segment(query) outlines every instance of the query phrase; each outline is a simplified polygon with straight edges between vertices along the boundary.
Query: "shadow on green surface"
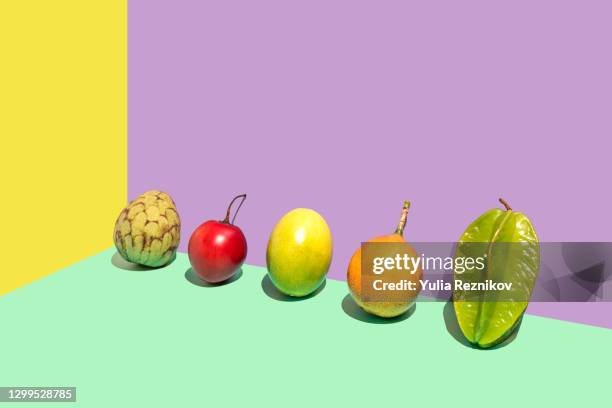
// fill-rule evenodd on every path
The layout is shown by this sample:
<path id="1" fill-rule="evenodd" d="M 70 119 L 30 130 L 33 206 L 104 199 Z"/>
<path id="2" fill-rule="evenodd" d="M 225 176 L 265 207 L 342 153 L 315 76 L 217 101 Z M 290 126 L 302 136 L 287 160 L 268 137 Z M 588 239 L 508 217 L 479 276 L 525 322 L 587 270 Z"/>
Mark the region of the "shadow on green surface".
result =
<path id="1" fill-rule="evenodd" d="M 452 301 L 447 301 L 443 310 L 443 315 L 446 328 L 448 332 L 456 341 L 469 348 L 480 350 L 493 350 L 502 348 L 514 341 L 517 336 L 519 330 L 522 323 L 522 318 L 505 340 L 495 346 L 487 348 L 482 348 L 469 342 L 463 334 L 459 326 L 455 313 Z"/>
<path id="2" fill-rule="evenodd" d="M 408 310 L 404 313 L 394 318 L 385 318 L 373 315 L 366 312 L 358 306 L 350 294 L 347 294 L 343 299 L 341 305 L 343 311 L 349 316 L 360 321 L 373 324 L 391 324 L 400 322 L 405 320 L 412 316 L 416 309 L 416 303 Z"/>
<path id="3" fill-rule="evenodd" d="M 278 301 L 291 302 L 301 301 L 309 299 L 317 295 L 323 290 L 326 285 L 326 280 L 324 280 L 318 288 L 312 293 L 306 296 L 302 297 L 297 297 L 289 296 L 279 291 L 275 286 L 268 275 L 267 273 L 263 278 L 261 282 L 261 286 L 264 293 L 269 297 L 273 299 Z"/>
<path id="4" fill-rule="evenodd" d="M 185 275 L 185 279 L 192 284 L 196 286 L 211 288 L 216 287 L 223 286 L 234 282 L 241 278 L 243 273 L 242 269 L 241 269 L 231 277 L 224 281 L 217 283 L 210 283 L 203 280 L 200 276 L 195 273 L 191 267 L 186 270 Z"/>
<path id="5" fill-rule="evenodd" d="M 112 265 L 120 269 L 131 271 L 136 271 L 138 272 L 143 271 L 147 271 L 159 269 L 169 265 L 173 262 L 171 261 L 166 265 L 159 267 L 150 267 L 133 263 L 127 261 L 117 252 L 115 252 L 111 259 Z"/>

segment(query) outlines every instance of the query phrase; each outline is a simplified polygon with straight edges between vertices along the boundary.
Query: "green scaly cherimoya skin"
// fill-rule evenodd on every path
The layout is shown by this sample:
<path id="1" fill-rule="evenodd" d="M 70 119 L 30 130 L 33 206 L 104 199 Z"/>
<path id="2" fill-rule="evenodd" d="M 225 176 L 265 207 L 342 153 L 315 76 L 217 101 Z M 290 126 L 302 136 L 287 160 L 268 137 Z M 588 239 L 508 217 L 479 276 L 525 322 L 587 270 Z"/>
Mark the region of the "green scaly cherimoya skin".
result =
<path id="1" fill-rule="evenodd" d="M 480 281 L 491 279 L 497 282 L 512 282 L 512 292 L 503 294 L 503 302 L 495 299 L 500 296 L 490 291 L 480 293 L 479 298 L 456 289 L 453 294 L 453 303 L 458 323 L 466 339 L 478 347 L 487 348 L 499 344 L 509 336 L 520 321 L 526 308 L 539 270 L 540 262 L 538 238 L 530 221 L 524 214 L 512 210 L 504 200 L 500 199 L 506 210 L 493 209 L 483 214 L 470 224 L 461 237 L 458 243 L 455 257 L 472 257 L 485 256 L 485 270 L 479 271 L 471 269 L 460 275 L 454 272 L 453 279 Z M 506 245 L 502 243 L 519 243 L 522 245 Z"/>

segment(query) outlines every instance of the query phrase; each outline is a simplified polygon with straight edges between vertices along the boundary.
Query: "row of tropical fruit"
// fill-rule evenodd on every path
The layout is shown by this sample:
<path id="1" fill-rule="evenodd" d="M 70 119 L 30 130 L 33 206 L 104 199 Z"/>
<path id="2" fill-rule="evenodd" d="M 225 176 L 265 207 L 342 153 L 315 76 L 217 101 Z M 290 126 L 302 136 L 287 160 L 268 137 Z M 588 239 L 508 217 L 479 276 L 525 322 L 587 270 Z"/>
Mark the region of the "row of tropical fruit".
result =
<path id="1" fill-rule="evenodd" d="M 297 208 L 286 213 L 275 226 L 268 240 L 266 258 L 269 277 L 279 291 L 289 296 L 298 297 L 308 296 L 317 290 L 325 280 L 332 258 L 332 235 L 324 218 L 313 209 Z M 114 241 L 120 255 L 127 261 L 150 267 L 160 267 L 168 264 L 175 258 L 180 238 L 180 220 L 174 201 L 167 193 L 154 190 L 146 192 L 128 204 L 121 212 L 115 223 Z M 188 246 L 188 255 L 193 270 L 204 280 L 210 283 L 219 283 L 232 278 L 240 269 L 247 255 L 247 241 L 242 231 L 234 222 L 236 214 L 246 198 L 246 193 L 232 199 L 222 221 L 209 220 L 197 227 L 191 235 Z M 501 342 L 510 335 L 522 318 L 527 305 L 526 301 L 502 303 L 470 301 L 461 302 L 455 301 L 454 308 L 459 325 L 467 340 L 479 347 L 490 347 Z M 538 246 L 538 240 L 531 222 L 524 214 L 512 210 L 504 200 L 500 199 L 504 209 L 495 208 L 486 212 L 470 224 L 458 242 L 527 242 Z M 357 304 L 368 313 L 385 318 L 393 318 L 407 312 L 414 302 L 414 296 L 401 301 L 365 301 L 362 294 L 361 246 L 351 257 L 347 271 L 347 280 L 350 293 Z M 393 233 L 373 238 L 369 242 L 384 242 L 405 243 L 403 235 L 410 205 L 406 200 L 403 205 L 398 225 Z M 524 282 L 531 292 L 539 266 L 539 248 L 534 258 L 527 263 L 535 266 L 529 282 Z M 522 272 L 506 265 L 501 273 L 511 280 Z M 237 212 L 231 217 L 232 205 L 240 199 Z M 520 259 L 504 265 L 526 264 Z"/>

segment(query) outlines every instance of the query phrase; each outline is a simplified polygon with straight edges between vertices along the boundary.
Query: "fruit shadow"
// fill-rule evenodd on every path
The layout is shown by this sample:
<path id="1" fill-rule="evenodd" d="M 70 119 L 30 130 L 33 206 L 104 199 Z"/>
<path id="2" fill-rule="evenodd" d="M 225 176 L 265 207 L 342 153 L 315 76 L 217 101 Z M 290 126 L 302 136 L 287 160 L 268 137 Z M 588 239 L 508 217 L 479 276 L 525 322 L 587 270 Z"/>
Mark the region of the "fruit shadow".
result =
<path id="1" fill-rule="evenodd" d="M 443 314 L 446 329 L 451 336 L 458 342 L 466 347 L 478 350 L 493 350 L 502 348 L 513 342 L 517 336 L 519 330 L 522 323 L 522 316 L 520 321 L 504 341 L 492 347 L 484 348 L 478 346 L 471 343 L 466 339 L 461 330 L 457 321 L 452 301 L 447 301 L 444 307 Z"/>
<path id="2" fill-rule="evenodd" d="M 416 309 L 416 303 L 405 312 L 397 317 L 387 318 L 376 316 L 366 312 L 358 306 L 350 294 L 347 294 L 343 299 L 341 303 L 342 310 L 350 317 L 363 322 L 373 324 L 391 324 L 400 322 L 405 320 L 412 316 Z"/>
<path id="3" fill-rule="evenodd" d="M 195 273 L 191 267 L 186 270 L 184 277 L 187 281 L 196 286 L 210 288 L 222 286 L 230 284 L 236 281 L 241 278 L 243 273 L 242 269 L 241 269 L 231 277 L 224 281 L 217 283 L 210 283 L 203 280 L 200 276 Z"/>
<path id="4" fill-rule="evenodd" d="M 125 260 L 118 252 L 115 252 L 112 257 L 111 260 L 112 265 L 120 269 L 128 271 L 134 271 L 138 272 L 154 270 L 163 268 L 169 265 L 173 262 L 175 258 L 172 259 L 168 264 L 158 267 L 150 267 L 133 263 Z"/>
<path id="5" fill-rule="evenodd" d="M 326 280 L 324 280 L 320 286 L 312 293 L 306 296 L 302 297 L 295 297 L 287 295 L 279 291 L 275 286 L 268 275 L 267 273 L 263 278 L 261 282 L 261 286 L 263 291 L 266 295 L 272 299 L 279 301 L 290 302 L 294 302 L 306 300 L 311 298 L 319 294 L 323 290 L 326 285 Z"/>

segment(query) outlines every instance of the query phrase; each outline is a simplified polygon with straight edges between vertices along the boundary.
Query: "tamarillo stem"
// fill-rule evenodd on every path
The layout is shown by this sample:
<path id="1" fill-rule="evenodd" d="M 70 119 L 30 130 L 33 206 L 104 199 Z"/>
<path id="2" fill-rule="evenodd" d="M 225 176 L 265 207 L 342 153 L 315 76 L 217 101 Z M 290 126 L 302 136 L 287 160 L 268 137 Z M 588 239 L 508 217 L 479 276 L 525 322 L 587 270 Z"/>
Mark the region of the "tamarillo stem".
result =
<path id="1" fill-rule="evenodd" d="M 242 194 L 233 198 L 229 205 L 227 210 L 225 219 L 221 222 L 225 223 L 228 223 L 233 225 L 235 219 L 237 214 L 246 198 L 247 194 Z M 231 208 L 233 204 L 238 198 L 242 198 L 242 199 L 237 209 L 231 222 L 231 223 L 230 222 L 230 214 Z"/>
<path id="2" fill-rule="evenodd" d="M 403 236 L 403 234 L 407 219 L 408 211 L 410 207 L 410 202 L 408 201 L 404 201 L 401 215 L 400 220 L 397 227 L 395 231 L 395 233 L 400 235 Z"/>

